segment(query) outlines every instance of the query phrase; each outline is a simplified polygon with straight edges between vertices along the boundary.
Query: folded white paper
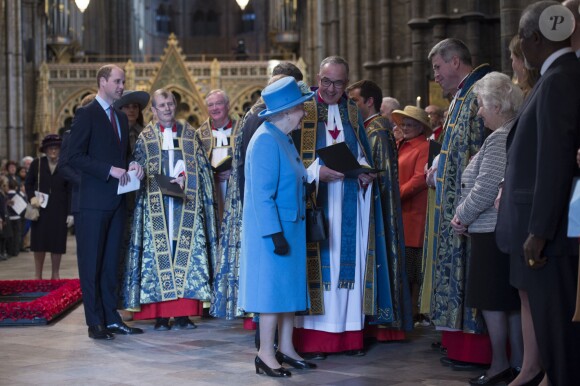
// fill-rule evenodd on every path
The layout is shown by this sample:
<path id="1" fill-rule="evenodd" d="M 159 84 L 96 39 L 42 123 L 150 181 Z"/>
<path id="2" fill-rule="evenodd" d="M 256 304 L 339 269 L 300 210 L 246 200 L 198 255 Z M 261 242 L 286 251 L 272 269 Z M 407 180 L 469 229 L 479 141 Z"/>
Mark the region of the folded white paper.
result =
<path id="1" fill-rule="evenodd" d="M 47 204 L 48 204 L 49 196 L 47 193 L 44 193 L 39 191 L 35 191 L 35 195 L 39 202 L 41 208 L 46 208 Z"/>
<path id="2" fill-rule="evenodd" d="M 26 208 L 27 204 L 23 197 L 18 194 L 15 194 L 11 199 L 13 203 L 12 208 L 17 214 L 21 214 Z"/>
<path id="3" fill-rule="evenodd" d="M 130 178 L 130 180 L 126 185 L 122 186 L 119 183 L 117 194 L 123 194 L 131 191 L 135 191 L 140 189 L 140 181 L 137 177 L 136 174 L 136 170 L 131 170 L 127 172 Z"/>
<path id="4" fill-rule="evenodd" d="M 184 172 L 185 172 L 185 165 L 183 160 L 178 160 L 175 165 L 173 169 L 173 173 L 172 177 L 175 178 L 179 177 L 179 175 Z"/>

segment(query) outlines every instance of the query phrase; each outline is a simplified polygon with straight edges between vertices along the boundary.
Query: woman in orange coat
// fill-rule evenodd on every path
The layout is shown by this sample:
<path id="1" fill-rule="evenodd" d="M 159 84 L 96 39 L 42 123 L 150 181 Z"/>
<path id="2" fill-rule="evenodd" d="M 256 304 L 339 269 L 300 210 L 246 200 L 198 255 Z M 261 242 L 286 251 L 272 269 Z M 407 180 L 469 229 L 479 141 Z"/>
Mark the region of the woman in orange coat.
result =
<path id="1" fill-rule="evenodd" d="M 403 138 L 399 145 L 399 154 L 398 158 L 400 191 L 405 241 L 406 269 L 411 294 L 415 324 L 420 323 L 428 325 L 427 321 L 419 321 L 418 297 L 422 279 L 422 254 L 428 192 L 424 172 L 428 157 L 429 148 L 427 137 L 430 133 L 430 125 L 428 115 L 424 110 L 414 106 L 407 106 L 402 110 L 395 110 L 392 114 L 392 118 L 403 133 Z"/>

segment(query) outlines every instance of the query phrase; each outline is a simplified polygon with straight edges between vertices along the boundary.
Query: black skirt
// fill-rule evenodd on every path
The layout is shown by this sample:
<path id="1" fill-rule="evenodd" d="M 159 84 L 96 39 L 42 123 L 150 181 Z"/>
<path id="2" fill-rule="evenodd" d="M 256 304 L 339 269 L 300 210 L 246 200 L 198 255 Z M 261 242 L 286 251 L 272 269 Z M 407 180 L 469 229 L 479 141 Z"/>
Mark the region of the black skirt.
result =
<path id="1" fill-rule="evenodd" d="M 517 289 L 510 285 L 510 260 L 509 255 L 502 253 L 497 246 L 495 239 L 495 232 L 489 233 L 471 233 L 471 256 L 468 269 L 468 276 L 466 292 L 466 306 L 484 310 L 503 311 L 520 310 L 520 301 Z"/>

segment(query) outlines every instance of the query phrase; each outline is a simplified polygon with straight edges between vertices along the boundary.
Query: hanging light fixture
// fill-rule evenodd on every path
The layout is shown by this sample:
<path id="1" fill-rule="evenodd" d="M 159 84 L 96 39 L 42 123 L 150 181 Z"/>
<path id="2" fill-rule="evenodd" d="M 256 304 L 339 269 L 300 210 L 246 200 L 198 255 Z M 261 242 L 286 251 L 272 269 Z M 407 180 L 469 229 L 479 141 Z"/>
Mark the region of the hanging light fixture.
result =
<path id="1" fill-rule="evenodd" d="M 241 9 L 243 11 L 249 2 L 249 0 L 236 0 L 237 3 Z"/>
<path id="2" fill-rule="evenodd" d="M 90 0 L 75 0 L 75 2 L 77 6 L 81 12 L 81 13 L 85 13 L 84 12 L 88 6 L 90 2 Z"/>

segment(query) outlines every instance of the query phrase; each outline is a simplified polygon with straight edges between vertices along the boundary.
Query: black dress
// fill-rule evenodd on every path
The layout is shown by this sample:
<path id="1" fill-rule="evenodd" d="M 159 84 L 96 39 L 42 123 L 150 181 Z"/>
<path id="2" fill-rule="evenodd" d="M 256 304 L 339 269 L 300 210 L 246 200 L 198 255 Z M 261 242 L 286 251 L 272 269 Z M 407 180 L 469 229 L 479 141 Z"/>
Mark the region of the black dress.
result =
<path id="1" fill-rule="evenodd" d="M 483 310 L 498 311 L 512 311 L 520 309 L 520 299 L 517 289 L 511 286 L 509 281 L 510 269 L 510 256 L 500 251 L 495 240 L 495 232 L 487 233 L 471 233 L 471 257 L 469 262 L 468 275 L 468 279 L 466 285 L 466 297 L 465 302 L 467 306 Z"/>
<path id="2" fill-rule="evenodd" d="M 66 247 L 67 229 L 66 220 L 70 210 L 70 188 L 68 183 L 60 173 L 58 167 L 51 174 L 47 157 L 45 156 L 32 162 L 25 182 L 26 192 L 29 200 L 35 196 L 35 190 L 48 194 L 49 198 L 46 208 L 40 208 L 40 218 L 36 221 L 32 221 L 31 230 L 31 250 L 35 252 L 47 252 L 61 254 L 66 253 Z M 40 173 L 38 172 L 39 164 L 40 159 Z M 40 188 L 37 181 L 40 180 Z"/>

